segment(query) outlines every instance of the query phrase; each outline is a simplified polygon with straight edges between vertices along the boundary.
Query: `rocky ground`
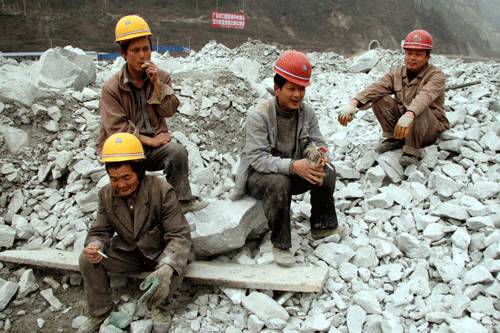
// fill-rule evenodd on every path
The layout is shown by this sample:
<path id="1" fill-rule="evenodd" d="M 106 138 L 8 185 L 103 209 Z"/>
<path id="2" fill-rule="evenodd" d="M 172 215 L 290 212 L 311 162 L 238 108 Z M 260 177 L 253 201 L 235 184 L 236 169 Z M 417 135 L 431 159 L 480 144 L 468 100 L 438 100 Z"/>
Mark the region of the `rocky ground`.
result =
<path id="1" fill-rule="evenodd" d="M 371 111 L 359 111 L 354 121 L 344 128 L 337 123 L 337 110 L 361 89 L 381 76 L 390 68 L 402 64 L 402 53 L 378 50 L 353 60 L 334 53 L 307 54 L 313 65 L 313 85 L 307 89 L 306 99 L 317 111 L 322 131 L 329 146 L 329 155 L 338 172 L 336 199 L 339 221 L 350 228 L 351 234 L 340 242 L 335 238 L 313 242 L 309 235 L 309 194 L 295 197 L 293 203 L 293 246 L 299 265 L 328 267 L 330 275 L 321 293 L 288 293 L 251 290 L 235 290 L 184 283 L 172 306 L 173 322 L 172 332 L 381 332 L 458 332 L 496 332 L 500 330 L 500 284 L 497 276 L 500 271 L 500 154 L 499 64 L 494 62 L 467 63 L 437 55 L 430 60 L 448 75 L 448 86 L 479 80 L 481 84 L 448 92 L 446 96 L 447 115 L 452 126 L 436 143 L 422 150 L 422 161 L 419 166 L 400 167 L 397 161 L 398 151 L 379 155 L 372 152 L 380 137 L 380 129 Z M 107 182 L 104 170 L 97 160 L 94 141 L 100 124 L 98 105 L 101 84 L 123 63 L 94 62 L 96 76 L 83 85 L 77 78 L 70 87 L 63 79 L 37 79 L 36 64 L 18 64 L 0 57 L 0 72 L 4 78 L 16 72 L 10 81 L 0 79 L 0 243 L 2 249 L 35 249 L 41 246 L 80 252 L 88 226 L 95 220 L 96 190 Z M 272 97 L 267 90 L 274 63 L 283 50 L 255 41 L 250 41 L 232 50 L 220 44 L 210 44 L 186 58 L 155 55 L 153 60 L 172 74 L 174 88 L 182 102 L 179 114 L 167 121 L 173 136 L 189 148 L 192 180 L 194 193 L 206 199 L 227 201 L 243 139 L 243 127 L 247 110 L 258 102 Z M 71 332 L 85 317 L 85 303 L 79 273 L 40 269 L 14 264 L 0 264 L 0 332 Z M 272 262 L 268 236 L 247 242 L 243 248 L 209 258 L 226 262 L 262 264 Z M 137 280 L 112 278 L 117 305 L 129 306 L 140 297 Z M 147 317 L 138 317 L 123 331 L 109 326 L 101 332 L 149 332 Z M 26 77 L 39 84 L 28 89 L 19 77 Z M 259 312 L 264 300 L 269 304 L 268 314 Z"/>

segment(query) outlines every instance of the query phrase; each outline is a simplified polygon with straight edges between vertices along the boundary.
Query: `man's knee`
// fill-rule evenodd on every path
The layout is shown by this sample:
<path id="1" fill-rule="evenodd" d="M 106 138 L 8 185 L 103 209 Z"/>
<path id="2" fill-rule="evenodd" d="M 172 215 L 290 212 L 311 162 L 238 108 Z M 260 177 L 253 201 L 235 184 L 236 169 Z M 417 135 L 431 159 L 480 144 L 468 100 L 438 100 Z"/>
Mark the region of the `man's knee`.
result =
<path id="1" fill-rule="evenodd" d="M 375 99 L 371 102 L 372 104 L 372 108 L 377 109 L 392 109 L 397 110 L 398 108 L 398 104 L 396 100 L 391 96 L 390 95 L 386 95 L 379 98 Z"/>
<path id="2" fill-rule="evenodd" d="M 291 182 L 290 178 L 286 175 L 276 174 L 271 177 L 266 191 L 270 196 L 278 198 L 280 200 L 286 200 L 291 190 Z"/>
<path id="3" fill-rule="evenodd" d="M 182 145 L 178 143 L 174 142 L 171 142 L 166 145 L 169 145 L 168 150 L 168 159 L 177 160 L 182 160 L 187 159 L 188 155 L 187 148 Z"/>

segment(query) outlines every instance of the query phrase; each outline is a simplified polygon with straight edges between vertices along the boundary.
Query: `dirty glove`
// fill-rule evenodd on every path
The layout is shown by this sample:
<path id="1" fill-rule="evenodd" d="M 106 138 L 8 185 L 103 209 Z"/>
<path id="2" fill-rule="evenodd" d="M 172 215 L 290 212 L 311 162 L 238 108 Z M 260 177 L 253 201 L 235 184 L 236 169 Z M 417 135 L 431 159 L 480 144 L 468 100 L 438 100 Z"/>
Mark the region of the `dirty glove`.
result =
<path id="1" fill-rule="evenodd" d="M 413 122 L 414 118 L 414 116 L 407 112 L 403 116 L 402 115 L 398 121 L 394 131 L 394 137 L 397 139 L 405 139 Z"/>
<path id="2" fill-rule="evenodd" d="M 354 118 L 357 108 L 352 102 L 350 102 L 346 105 L 345 105 L 339 113 L 338 120 L 339 121 L 341 125 L 346 126 L 348 122 L 351 122 Z"/>
<path id="3" fill-rule="evenodd" d="M 149 307 L 152 306 L 156 306 L 162 303 L 167 297 L 169 295 L 170 289 L 171 278 L 173 273 L 173 269 L 170 265 L 166 264 L 156 270 L 152 273 L 141 283 L 140 288 L 142 290 L 147 290 L 141 298 L 140 297 L 140 302 L 143 303 Z"/>

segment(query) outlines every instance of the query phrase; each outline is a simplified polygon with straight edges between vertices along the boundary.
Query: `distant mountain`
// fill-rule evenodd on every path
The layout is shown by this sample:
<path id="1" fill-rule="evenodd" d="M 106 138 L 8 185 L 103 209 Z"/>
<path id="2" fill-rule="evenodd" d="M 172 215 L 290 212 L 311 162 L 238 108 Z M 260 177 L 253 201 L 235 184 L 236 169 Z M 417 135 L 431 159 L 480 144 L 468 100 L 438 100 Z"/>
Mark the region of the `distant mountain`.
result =
<path id="1" fill-rule="evenodd" d="M 423 5 L 427 8 L 433 8 L 441 13 L 446 21 L 449 30 L 451 31 L 467 44 L 471 53 L 475 53 L 483 55 L 496 55 L 500 54 L 500 0 L 455 0 L 451 1 L 429 0 L 423 0 Z"/>
<path id="2" fill-rule="evenodd" d="M 0 0 L 0 52 L 43 51 L 51 47 L 71 45 L 82 49 L 103 52 L 117 52 L 117 46 L 114 42 L 114 26 L 120 17 L 129 14 L 139 14 L 147 20 L 154 34 L 154 43 L 159 45 L 184 46 L 199 50 L 213 39 L 231 48 L 239 46 L 250 38 L 285 49 L 290 48 L 310 52 L 334 51 L 340 54 L 350 55 L 366 50 L 372 40 L 377 40 L 384 48 L 397 49 L 409 31 L 420 28 L 428 30 L 434 37 L 436 53 L 461 55 L 496 56 L 500 53 L 498 33 L 498 4 L 499 0 L 466 0 L 449 1 L 426 0 L 216 0 L 20 0 Z M 242 30 L 211 27 L 211 11 L 246 14 L 246 28 Z"/>

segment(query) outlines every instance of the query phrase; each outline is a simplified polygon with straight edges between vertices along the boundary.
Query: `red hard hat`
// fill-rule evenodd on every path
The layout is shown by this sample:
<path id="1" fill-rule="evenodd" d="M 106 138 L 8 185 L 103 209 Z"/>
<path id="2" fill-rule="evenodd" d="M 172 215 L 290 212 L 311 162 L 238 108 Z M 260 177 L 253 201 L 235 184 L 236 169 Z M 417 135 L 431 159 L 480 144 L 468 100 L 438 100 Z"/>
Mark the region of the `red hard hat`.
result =
<path id="1" fill-rule="evenodd" d="M 303 53 L 296 51 L 287 51 L 281 55 L 274 66 L 273 70 L 287 80 L 298 85 L 306 87 L 311 85 L 310 80 L 311 72 L 312 68 L 311 64 L 307 58 Z"/>
<path id="2" fill-rule="evenodd" d="M 408 34 L 404 42 L 403 48 L 418 49 L 426 49 L 433 50 L 433 42 L 432 37 L 427 31 L 423 30 L 414 30 Z"/>

